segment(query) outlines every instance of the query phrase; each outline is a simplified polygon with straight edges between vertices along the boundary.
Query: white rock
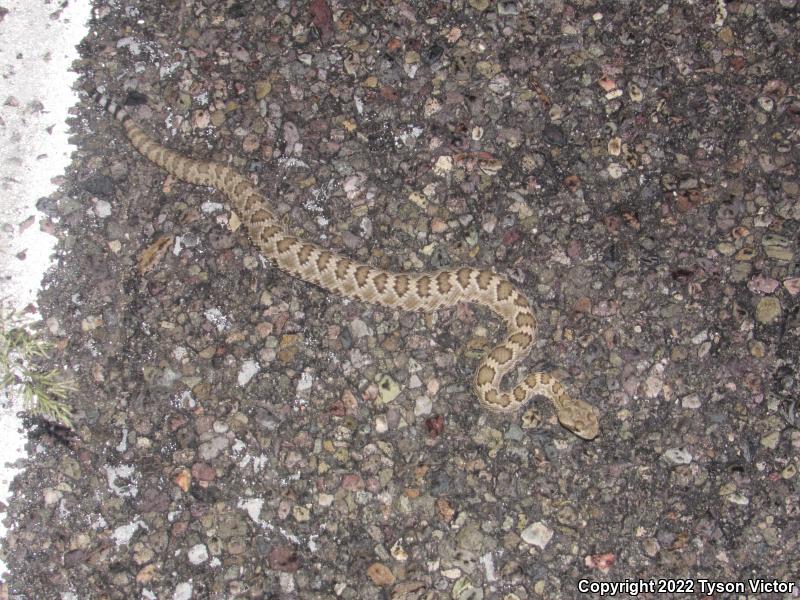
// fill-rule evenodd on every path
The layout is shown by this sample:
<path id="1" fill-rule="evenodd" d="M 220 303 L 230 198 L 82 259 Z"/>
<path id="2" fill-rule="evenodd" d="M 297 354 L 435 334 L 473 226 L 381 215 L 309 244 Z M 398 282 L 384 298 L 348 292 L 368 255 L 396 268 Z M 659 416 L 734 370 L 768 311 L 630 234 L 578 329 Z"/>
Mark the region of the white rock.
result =
<path id="1" fill-rule="evenodd" d="M 613 179 L 618 179 L 622 177 L 625 171 L 623 167 L 620 164 L 611 162 L 607 168 L 608 175 Z"/>
<path id="2" fill-rule="evenodd" d="M 351 322 L 349 326 L 351 334 L 355 339 L 363 337 L 372 336 L 373 334 L 372 330 L 360 319 L 356 318 Z"/>
<path id="3" fill-rule="evenodd" d="M 431 413 L 432 407 L 432 402 L 430 398 L 426 396 L 421 396 L 416 399 L 414 411 L 415 416 L 427 415 Z"/>
<path id="4" fill-rule="evenodd" d="M 204 544 L 197 544 L 188 550 L 187 556 L 190 562 L 194 565 L 198 565 L 208 560 L 209 556 L 207 548 Z"/>
<path id="5" fill-rule="evenodd" d="M 541 549 L 545 548 L 551 540 L 553 536 L 553 530 L 548 527 L 542 522 L 536 522 L 524 529 L 521 533 L 522 539 L 528 544 L 536 546 Z"/>
<path id="6" fill-rule="evenodd" d="M 686 396 L 681 400 L 682 405 L 684 408 L 695 409 L 699 408 L 701 405 L 701 401 L 698 395 L 693 393 Z"/>
<path id="7" fill-rule="evenodd" d="M 102 200 L 96 200 L 94 204 L 94 211 L 97 217 L 104 219 L 110 216 L 112 212 L 112 208 L 110 203 L 106 201 Z"/>
<path id="8" fill-rule="evenodd" d="M 252 359 L 246 361 L 243 363 L 237 376 L 237 381 L 240 386 L 246 385 L 260 370 L 260 366 L 258 362 Z"/>
<path id="9" fill-rule="evenodd" d="M 450 172 L 453 168 L 453 160 L 451 156 L 443 155 L 438 158 L 436 162 L 433 170 L 435 175 L 439 176 L 443 176 Z"/>
<path id="10" fill-rule="evenodd" d="M 385 433 L 388 429 L 388 424 L 385 415 L 379 415 L 375 420 L 375 429 L 377 433 Z"/>
<path id="11" fill-rule="evenodd" d="M 693 458 L 692 454 L 684 448 L 671 448 L 664 452 L 663 457 L 670 462 L 677 465 L 685 464 L 689 464 L 692 462 Z"/>
<path id="12" fill-rule="evenodd" d="M 51 506 L 56 503 L 60 501 L 63 496 L 62 492 L 56 489 L 51 488 L 47 488 L 43 493 L 45 506 Z"/>
<path id="13" fill-rule="evenodd" d="M 307 371 L 303 371 L 297 384 L 296 389 L 297 392 L 300 392 L 308 390 L 313 386 L 313 377 L 311 373 Z"/>
<path id="14" fill-rule="evenodd" d="M 191 600 L 193 592 L 193 587 L 191 582 L 180 582 L 176 587 L 171 600 Z"/>
<path id="15" fill-rule="evenodd" d="M 260 523 L 260 513 L 264 503 L 264 500 L 260 498 L 250 498 L 241 500 L 238 502 L 237 507 L 245 510 L 250 518 L 256 523 Z"/>
<path id="16" fill-rule="evenodd" d="M 112 533 L 112 537 L 115 541 L 116 545 L 120 546 L 124 544 L 128 544 L 135 533 L 141 528 L 147 530 L 146 524 L 140 519 L 131 523 L 117 527 Z"/>

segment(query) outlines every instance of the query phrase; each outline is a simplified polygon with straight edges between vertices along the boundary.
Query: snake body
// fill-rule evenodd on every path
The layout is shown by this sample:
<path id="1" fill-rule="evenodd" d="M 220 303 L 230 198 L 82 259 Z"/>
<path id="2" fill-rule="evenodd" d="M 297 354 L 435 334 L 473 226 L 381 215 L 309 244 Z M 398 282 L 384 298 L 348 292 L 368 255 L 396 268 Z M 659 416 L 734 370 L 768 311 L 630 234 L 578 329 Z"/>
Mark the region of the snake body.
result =
<path id="1" fill-rule="evenodd" d="M 516 411 L 535 395 L 542 395 L 552 401 L 560 424 L 582 438 L 591 440 L 598 434 L 598 420 L 591 405 L 569 395 L 557 379 L 545 372 L 528 373 L 512 389 L 502 389 L 502 378 L 528 355 L 536 336 L 537 323 L 527 298 L 504 277 L 490 270 L 465 267 L 428 272 L 391 272 L 356 262 L 342 255 L 291 234 L 271 210 L 267 200 L 248 179 L 226 165 L 190 158 L 159 144 L 140 128 L 119 103 L 93 89 L 86 89 L 91 98 L 121 123 L 132 145 L 151 162 L 184 182 L 216 188 L 224 193 L 259 251 L 278 268 L 292 276 L 321 287 L 334 294 L 364 302 L 407 311 L 432 311 L 464 300 L 488 307 L 503 320 L 507 331 L 505 339 L 488 352 L 475 372 L 472 388 L 481 405 L 493 411 L 506 412 Z"/>

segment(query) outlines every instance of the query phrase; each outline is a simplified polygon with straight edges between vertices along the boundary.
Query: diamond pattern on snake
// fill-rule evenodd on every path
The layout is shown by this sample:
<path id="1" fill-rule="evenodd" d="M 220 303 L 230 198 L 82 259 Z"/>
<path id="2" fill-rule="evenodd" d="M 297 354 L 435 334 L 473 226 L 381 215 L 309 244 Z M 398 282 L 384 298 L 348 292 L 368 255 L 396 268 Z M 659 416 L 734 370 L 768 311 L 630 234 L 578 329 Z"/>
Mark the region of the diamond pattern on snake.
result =
<path id="1" fill-rule="evenodd" d="M 224 193 L 257 249 L 275 266 L 292 276 L 322 288 L 333 294 L 363 302 L 406 311 L 431 311 L 463 301 L 476 303 L 490 309 L 502 319 L 506 328 L 506 337 L 485 355 L 474 374 L 472 388 L 481 405 L 490 410 L 500 412 L 515 412 L 537 394 L 552 401 L 559 423 L 578 436 L 588 440 L 596 437 L 599 430 L 598 419 L 592 406 L 584 401 L 570 396 L 558 380 L 546 372 L 531 372 L 510 388 L 503 388 L 502 381 L 530 352 L 536 337 L 537 323 L 528 299 L 506 278 L 491 270 L 465 267 L 428 272 L 392 272 L 356 262 L 338 253 L 292 235 L 271 209 L 270 203 L 249 180 L 228 166 L 188 157 L 160 145 L 139 127 L 120 104 L 93 89 L 86 89 L 91 98 L 120 122 L 134 148 L 150 161 L 170 174 L 187 183 L 215 188 Z"/>

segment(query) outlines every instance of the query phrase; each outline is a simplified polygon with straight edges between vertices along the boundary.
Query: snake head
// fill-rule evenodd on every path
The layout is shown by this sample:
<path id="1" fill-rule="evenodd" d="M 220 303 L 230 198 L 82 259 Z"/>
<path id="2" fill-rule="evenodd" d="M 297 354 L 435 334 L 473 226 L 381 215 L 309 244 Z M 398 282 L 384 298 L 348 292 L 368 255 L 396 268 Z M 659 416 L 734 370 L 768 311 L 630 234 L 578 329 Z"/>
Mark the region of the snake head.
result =
<path id="1" fill-rule="evenodd" d="M 573 399 L 569 405 L 561 407 L 557 414 L 560 423 L 564 427 L 583 439 L 590 440 L 594 439 L 599 433 L 599 424 L 597 416 L 592 405 L 580 400 Z"/>

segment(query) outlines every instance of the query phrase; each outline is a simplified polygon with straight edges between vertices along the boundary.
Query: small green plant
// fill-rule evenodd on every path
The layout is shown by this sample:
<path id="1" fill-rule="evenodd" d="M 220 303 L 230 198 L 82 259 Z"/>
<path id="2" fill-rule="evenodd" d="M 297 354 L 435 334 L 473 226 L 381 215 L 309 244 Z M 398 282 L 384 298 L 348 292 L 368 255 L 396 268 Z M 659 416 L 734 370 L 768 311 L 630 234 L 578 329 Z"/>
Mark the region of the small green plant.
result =
<path id="1" fill-rule="evenodd" d="M 9 398 L 22 397 L 24 409 L 30 413 L 71 428 L 71 411 L 66 401 L 67 395 L 77 389 L 72 381 L 68 379 L 58 369 L 44 370 L 37 366 L 36 361 L 46 358 L 53 345 L 29 330 L 16 312 L 0 308 L 0 385 Z"/>

